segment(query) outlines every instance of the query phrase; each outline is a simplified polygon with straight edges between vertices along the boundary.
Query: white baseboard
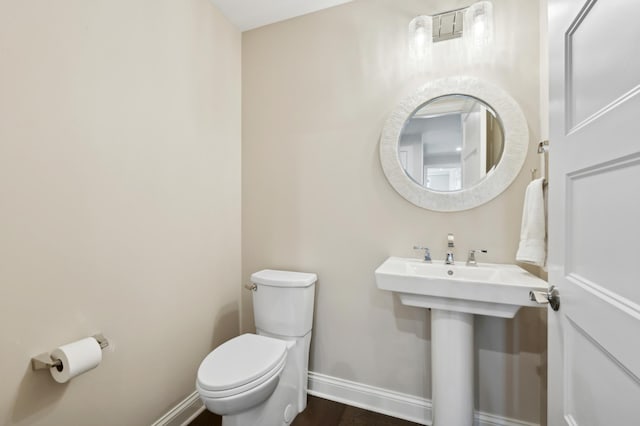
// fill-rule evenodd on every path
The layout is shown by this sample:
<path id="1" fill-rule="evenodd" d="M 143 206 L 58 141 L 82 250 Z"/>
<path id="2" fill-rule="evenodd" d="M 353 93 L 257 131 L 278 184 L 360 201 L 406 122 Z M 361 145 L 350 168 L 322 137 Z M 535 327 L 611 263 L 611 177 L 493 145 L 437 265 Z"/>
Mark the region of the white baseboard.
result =
<path id="1" fill-rule="evenodd" d="M 346 380 L 333 377 L 309 371 L 309 378 L 308 393 L 315 396 L 372 411 L 424 425 L 432 425 L 432 406 L 430 400 Z M 540 426 L 537 424 L 481 412 L 475 412 L 474 426 Z"/>
<path id="2" fill-rule="evenodd" d="M 431 425 L 432 411 L 431 401 L 426 399 L 346 380 L 309 371 L 308 392 L 311 395 L 390 416 L 403 419 L 424 425 Z M 186 426 L 202 412 L 205 408 L 195 391 L 151 426 Z M 481 412 L 475 412 L 474 426 L 540 426 L 536 423 L 532 423 Z"/>
<path id="3" fill-rule="evenodd" d="M 421 398 L 341 379 L 309 371 L 308 393 L 315 396 L 364 409 L 425 425 L 431 423 L 431 401 Z"/>
<path id="4" fill-rule="evenodd" d="M 200 414 L 205 410 L 204 404 L 202 402 L 199 398 L 197 391 L 195 391 L 173 408 L 153 424 L 152 426 L 186 426 Z"/>

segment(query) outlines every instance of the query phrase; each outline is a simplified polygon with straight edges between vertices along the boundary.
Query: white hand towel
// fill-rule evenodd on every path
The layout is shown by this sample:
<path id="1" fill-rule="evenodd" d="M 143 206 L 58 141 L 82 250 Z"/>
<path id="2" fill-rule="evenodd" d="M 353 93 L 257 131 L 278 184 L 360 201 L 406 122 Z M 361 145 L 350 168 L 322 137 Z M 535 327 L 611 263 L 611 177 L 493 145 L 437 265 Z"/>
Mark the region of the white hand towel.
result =
<path id="1" fill-rule="evenodd" d="M 521 233 L 519 247 L 516 256 L 517 261 L 529 263 L 540 266 L 544 266 L 546 259 L 546 224 L 543 188 L 544 179 L 540 178 L 531 182 L 526 189 L 521 228 Z"/>

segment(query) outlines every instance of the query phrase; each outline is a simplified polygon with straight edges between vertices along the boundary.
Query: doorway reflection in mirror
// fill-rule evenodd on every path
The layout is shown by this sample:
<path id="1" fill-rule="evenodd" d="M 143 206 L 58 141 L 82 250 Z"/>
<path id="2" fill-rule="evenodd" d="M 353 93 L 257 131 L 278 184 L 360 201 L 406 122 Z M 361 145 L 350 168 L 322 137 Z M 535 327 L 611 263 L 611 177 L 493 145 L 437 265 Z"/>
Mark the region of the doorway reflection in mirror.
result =
<path id="1" fill-rule="evenodd" d="M 407 120 L 402 130 L 398 146 L 398 154 L 405 173 L 417 184 L 433 191 L 446 192 L 458 191 L 472 187 L 482 180 L 495 169 L 501 158 L 504 145 L 502 125 L 491 107 L 482 101 L 471 96 L 454 94 L 440 97 L 421 105 Z"/>

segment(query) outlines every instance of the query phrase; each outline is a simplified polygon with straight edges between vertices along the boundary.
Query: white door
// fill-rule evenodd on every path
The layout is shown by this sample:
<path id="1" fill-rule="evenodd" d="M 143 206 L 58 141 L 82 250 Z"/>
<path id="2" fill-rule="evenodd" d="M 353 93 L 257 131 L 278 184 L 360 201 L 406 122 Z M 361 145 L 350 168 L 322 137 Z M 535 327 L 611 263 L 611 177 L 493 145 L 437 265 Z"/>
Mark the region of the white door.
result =
<path id="1" fill-rule="evenodd" d="M 550 74 L 550 106 L 549 281 L 559 288 L 561 305 L 558 312 L 548 309 L 549 328 L 548 391 L 549 425 L 640 426 L 640 0 L 549 0 Z"/>

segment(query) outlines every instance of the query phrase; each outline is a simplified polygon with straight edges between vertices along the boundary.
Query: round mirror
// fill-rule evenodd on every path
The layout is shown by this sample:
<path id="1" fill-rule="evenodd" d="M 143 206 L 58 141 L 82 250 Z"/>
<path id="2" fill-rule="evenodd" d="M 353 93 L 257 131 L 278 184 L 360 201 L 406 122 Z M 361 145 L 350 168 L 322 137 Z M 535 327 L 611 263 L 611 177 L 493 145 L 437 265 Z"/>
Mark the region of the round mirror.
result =
<path id="1" fill-rule="evenodd" d="M 528 132 L 525 118 L 516 102 L 500 88 L 473 78 L 457 77 L 437 80 L 426 85 L 399 104 L 389 118 L 383 131 L 380 148 L 381 162 L 386 176 L 393 188 L 409 201 L 421 207 L 438 211 L 456 211 L 469 209 L 485 203 L 497 196 L 512 183 L 524 163 L 528 142 Z"/>

